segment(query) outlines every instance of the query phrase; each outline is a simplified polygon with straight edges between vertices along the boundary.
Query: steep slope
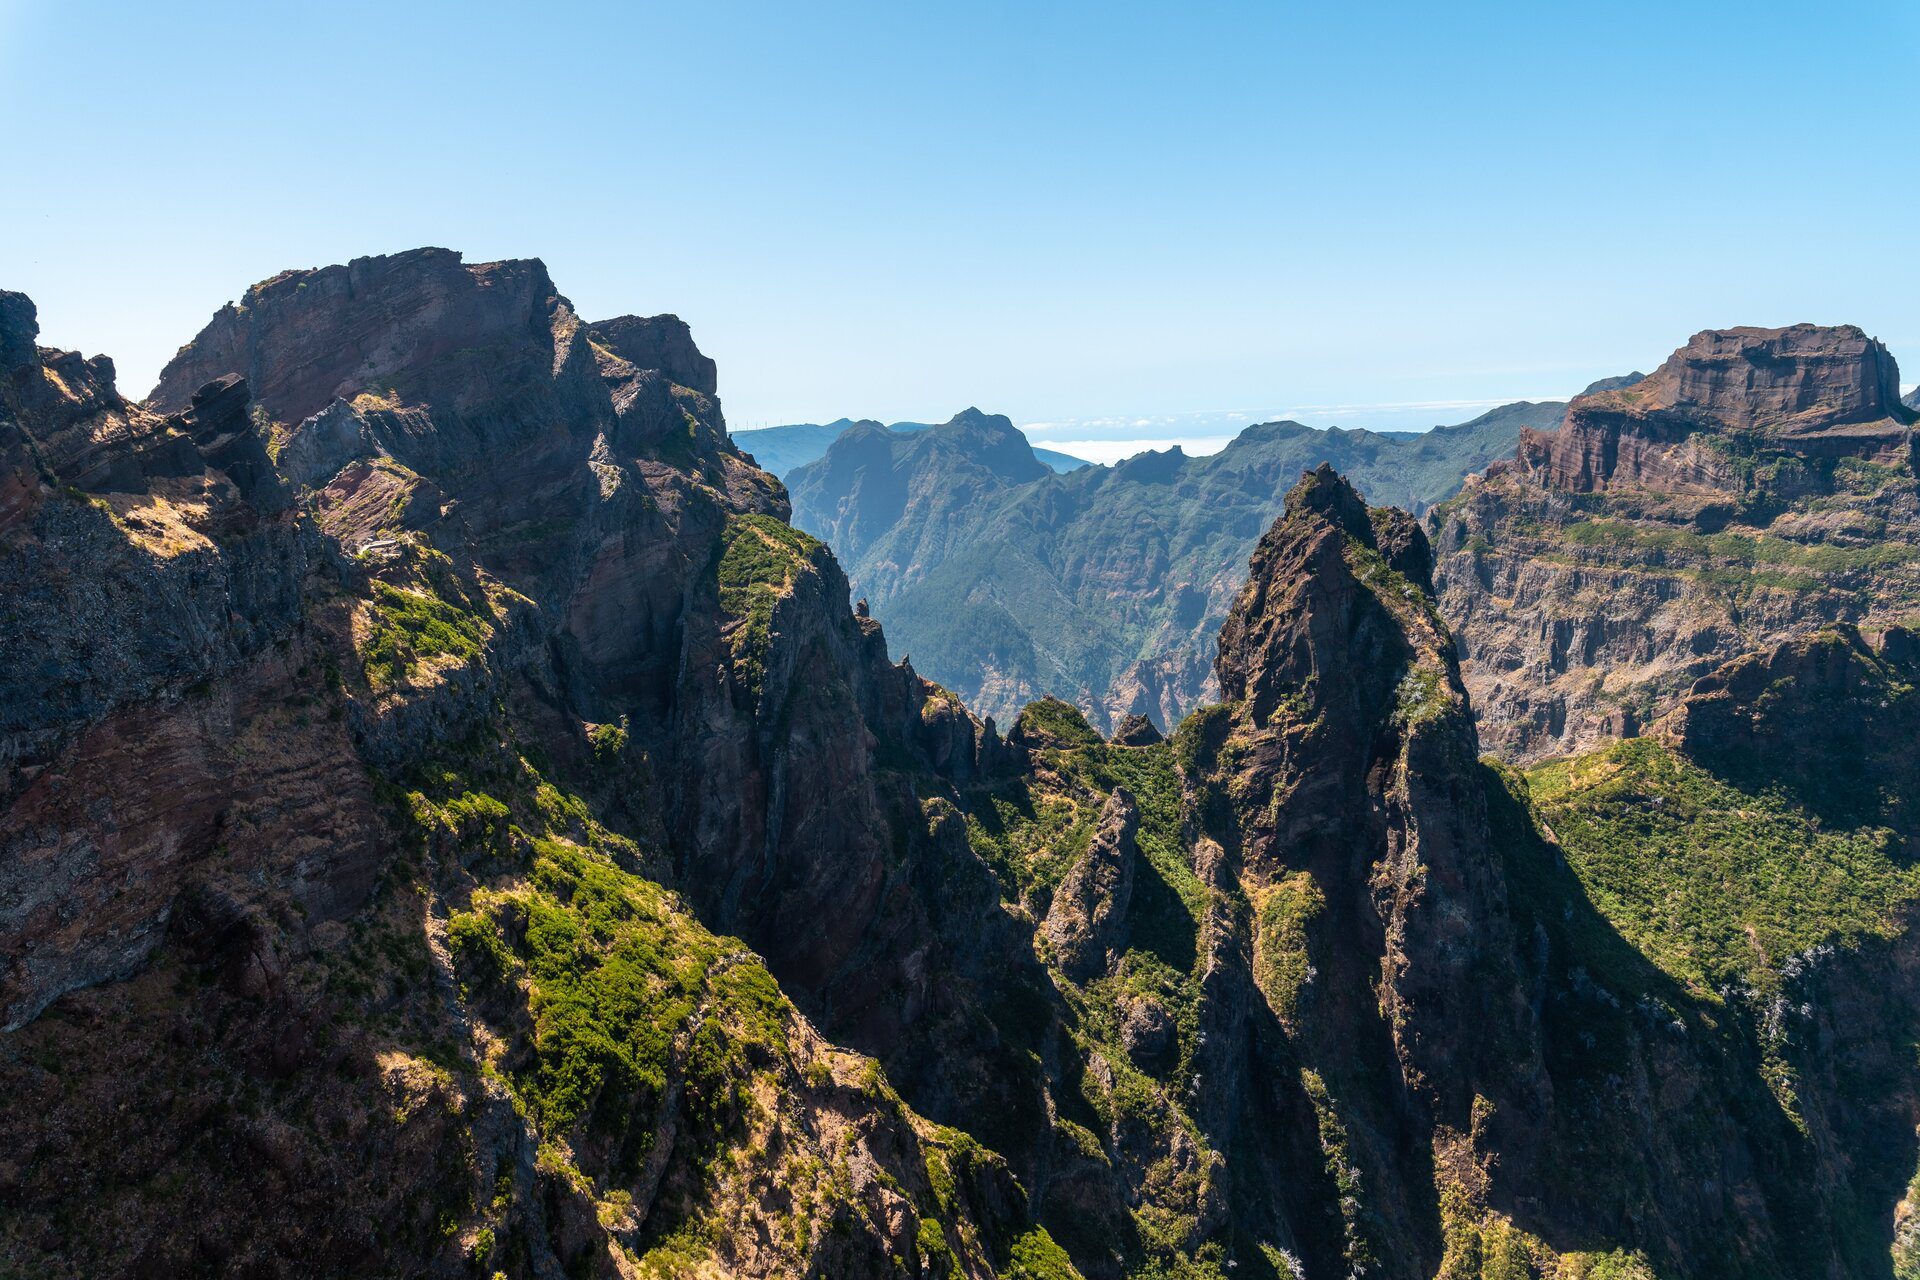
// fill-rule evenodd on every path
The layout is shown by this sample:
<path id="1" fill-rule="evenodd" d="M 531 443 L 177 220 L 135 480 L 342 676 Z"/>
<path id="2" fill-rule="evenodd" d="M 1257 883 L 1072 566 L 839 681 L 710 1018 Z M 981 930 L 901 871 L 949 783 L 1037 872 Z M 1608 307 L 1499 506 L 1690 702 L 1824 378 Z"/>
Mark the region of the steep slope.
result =
<path id="1" fill-rule="evenodd" d="M 826 424 L 794 424 L 732 432 L 736 445 L 750 454 L 765 469 L 785 481 L 796 470 L 823 457 L 838 438 L 853 428 L 880 426 L 871 420 L 841 418 Z M 1034 446 L 1033 455 L 1052 470 L 1063 473 L 1091 465 L 1085 460 L 1054 450 Z M 894 422 L 884 428 L 897 434 L 909 434 L 930 429 L 931 424 L 912 422 Z"/>
<path id="2" fill-rule="evenodd" d="M 1057 1128 L 1077 1133 L 1137 1187 L 1130 1215 L 1103 1210 L 1087 1176 L 1037 1178 L 1043 1219 L 1091 1275 L 1107 1250 L 1177 1270 L 1211 1263 L 1254 1275 L 1769 1277 L 1884 1275 L 1912 1244 L 1892 1227 L 1916 1162 L 1915 1016 L 1914 873 L 1904 831 L 1915 775 L 1894 745 L 1862 753 L 1868 798 L 1843 814 L 1809 770 L 1770 749 L 1839 704 L 1864 711 L 1857 728 L 1826 730 L 1822 748 L 1905 742 L 1919 668 L 1907 636 L 1829 635 L 1703 681 L 1665 737 L 1513 775 L 1481 763 L 1451 641 L 1425 588 L 1430 556 L 1419 526 L 1400 512 L 1371 510 L 1325 469 L 1302 481 L 1261 543 L 1221 639 L 1218 677 L 1226 702 L 1191 715 L 1168 743 L 1103 744 L 1068 703 L 1030 705 L 1008 738 L 1026 762 L 961 790 L 972 842 L 1040 931 L 1035 943 L 1072 1012 L 1071 1046 L 1042 1051 Z"/>
<path id="3" fill-rule="evenodd" d="M 964 426 L 968 414 L 931 433 L 903 437 L 865 426 L 848 431 L 821 460 L 790 475 L 797 524 L 829 542 L 900 647 L 978 712 L 1006 720 L 1022 703 L 1047 692 L 1075 701 L 1103 731 L 1130 714 L 1147 714 L 1165 728 L 1211 693 L 1212 642 L 1243 578 L 1245 559 L 1299 472 L 1328 460 L 1381 501 L 1403 501 L 1417 510 L 1454 490 L 1463 477 L 1509 449 L 1523 427 L 1557 425 L 1563 405 L 1522 403 L 1426 433 L 1379 433 L 1272 423 L 1250 427 L 1218 455 L 1189 459 L 1177 449 L 1052 478 L 1035 469 L 1006 430 L 990 438 Z"/>
<path id="4" fill-rule="evenodd" d="M 466 265 L 442 250 L 276 276 L 221 313 L 166 371 L 149 411 L 114 395 L 108 366 L 33 348 L 30 307 L 7 295 L 7 586 L 8 658 L 4 980 L 10 1032 L 0 1049 L 0 1089 L 16 1102 L 0 1234 L 6 1269 L 41 1274 L 627 1274 L 701 1268 L 731 1276 L 1018 1273 L 1018 1256 L 1053 1256 L 999 1159 L 907 1111 L 873 1062 L 824 1042 L 756 955 L 702 922 L 753 933 L 792 991 L 845 1027 L 885 1026 L 911 998 L 929 946 L 901 894 L 879 757 L 966 777 L 977 745 L 973 724 L 886 656 L 819 545 L 785 527 L 779 486 L 732 451 L 710 395 L 628 355 L 701 371 L 672 324 L 583 326 L 536 262 Z"/>
<path id="5" fill-rule="evenodd" d="M 1732 657 L 1836 621 L 1891 623 L 1912 617 L 1920 600 L 1920 499 L 1915 493 L 1910 412 L 1897 402 L 1897 369 L 1884 347 L 1853 328 L 1703 331 L 1640 384 L 1580 397 L 1560 431 L 1523 434 L 1514 460 L 1494 466 L 1433 515 L 1442 606 L 1459 628 L 1484 742 L 1509 758 L 1530 759 L 1635 731 L 1672 706 L 1694 680 Z"/>
<path id="6" fill-rule="evenodd" d="M 1912 1269 L 1916 1139 L 1911 760 L 1920 648 L 1906 632 L 1826 631 L 1710 672 L 1652 738 L 1519 774 L 1482 763 L 1454 645 L 1430 594 L 1431 548 L 1410 515 L 1371 508 L 1327 467 L 1300 479 L 1259 541 L 1219 638 L 1218 705 L 1105 742 L 1067 702 L 1030 704 L 1003 740 L 887 651 L 825 547 L 784 522 L 780 488 L 730 446 L 713 397 L 639 358 L 700 372 L 665 320 L 601 338 L 531 262 L 470 265 L 434 249 L 275 278 L 214 319 L 142 408 L 114 394 L 107 365 L 36 348 L 26 301 L 0 294 L 4 585 L 7 772 L 0 867 L 0 1094 L 14 1103 L 0 1169 L 0 1270 L 37 1275 L 951 1276 L 1062 1280 L 1384 1277 L 1843 1277 Z M 1810 751 L 1853 761 L 1841 782 Z M 242 371 L 275 390 L 249 405 Z"/>
<path id="7" fill-rule="evenodd" d="M 0 1088 L 21 1101 L 0 1232 L 7 1264 L 42 1274 L 234 1272 L 821 1275 L 1195 1275 L 1323 1273 L 1351 1246 L 1326 1132 L 1342 1083 L 1257 1075 L 1274 1033 L 1250 1003 L 1252 950 L 1224 844 L 1199 832 L 1197 815 L 1217 808 L 1180 742 L 1109 748 L 1068 708 L 1031 710 L 1006 745 L 886 652 L 823 547 L 782 523 L 779 489 L 729 448 L 712 398 L 630 361 L 575 318 L 537 263 L 467 265 L 439 250 L 276 277 L 221 314 L 168 371 L 151 411 L 125 403 L 77 363 L 9 333 L 9 564 L 28 565 L 6 607 L 225 639 L 98 698 L 45 697 L 50 669 L 92 686 L 130 666 L 109 647 L 11 663 L 33 713 L 9 731 L 7 996 Z M 1421 1257 L 1433 1255 L 1419 1187 L 1381 1192 Z M 184 568 L 214 594 L 202 617 L 151 577 Z M 224 351 L 273 391 L 252 403 L 232 370 L 187 394 Z M 199 486 L 177 512 L 146 459 L 162 457 Z M 91 522 L 100 555 L 75 556 L 74 521 Z M 250 627 L 249 591 L 279 604 Z M 1072 814 L 1102 815 L 1082 846 Z M 1358 757 L 1328 760 L 1352 788 Z"/>
<path id="8" fill-rule="evenodd" d="M 1914 1221 L 1919 1095 L 1910 1064 L 1920 1025 L 1920 944 L 1914 933 L 1920 894 L 1911 812 L 1919 793 L 1910 754 L 1898 747 L 1917 729 L 1915 637 L 1899 628 L 1871 637 L 1842 626 L 1735 660 L 1701 680 L 1653 735 L 1530 769 L 1525 788 L 1579 888 L 1606 921 L 1603 933 L 1569 915 L 1563 932 L 1552 921 L 1556 898 L 1575 894 L 1574 883 L 1532 879 L 1531 905 L 1557 947 L 1585 957 L 1574 990 L 1598 1014 L 1578 1039 L 1596 1106 L 1644 1120 L 1627 1145 L 1589 1129 L 1565 1134 L 1560 1151 L 1594 1167 L 1629 1158 L 1646 1162 L 1629 1180 L 1658 1188 L 1669 1230 L 1688 1188 L 1672 1180 L 1681 1169 L 1702 1169 L 1702 1139 L 1747 1165 L 1748 1191 L 1717 1180 L 1697 1208 L 1724 1223 L 1698 1247 L 1726 1249 L 1719 1273 L 1907 1277 L 1920 1265 Z M 1607 1020 L 1635 1022 L 1643 1041 L 1638 1060 L 1608 1051 Z M 1706 1273 L 1707 1259 L 1675 1254 L 1677 1274 Z M 1616 1013 L 1595 1008 L 1592 984 L 1604 989 Z"/>

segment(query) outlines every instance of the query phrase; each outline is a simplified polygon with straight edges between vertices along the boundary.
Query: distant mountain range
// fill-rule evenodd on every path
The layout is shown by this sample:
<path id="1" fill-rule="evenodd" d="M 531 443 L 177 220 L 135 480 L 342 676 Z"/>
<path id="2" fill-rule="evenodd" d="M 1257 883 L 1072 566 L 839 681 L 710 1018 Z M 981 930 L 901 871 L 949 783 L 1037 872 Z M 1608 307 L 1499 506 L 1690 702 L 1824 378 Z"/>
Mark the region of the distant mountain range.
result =
<path id="1" fill-rule="evenodd" d="M 1468 422 L 1421 432 L 1376 432 L 1276 422 L 1250 426 L 1218 454 L 1191 458 L 1177 448 L 1054 475 L 1007 418 L 969 409 L 942 426 L 905 431 L 858 423 L 839 432 L 819 460 L 787 473 L 796 525 L 827 541 L 896 644 L 925 673 L 960 695 L 975 711 L 1008 721 L 1025 702 L 1048 693 L 1077 703 L 1103 732 L 1130 714 L 1146 714 L 1164 728 L 1212 694 L 1214 639 L 1241 583 L 1252 547 L 1303 472 L 1330 461 L 1374 504 L 1397 504 L 1417 513 L 1457 491 L 1466 475 L 1512 453 L 1522 430 L 1558 427 L 1567 405 L 1554 401 L 1504 405 Z M 734 437 L 752 450 L 749 432 Z"/>
<path id="2" fill-rule="evenodd" d="M 761 467 L 784 480 L 791 472 L 822 457 L 838 438 L 855 427 L 882 427 L 877 421 L 855 420 L 843 417 L 827 424 L 794 424 L 731 432 L 737 446 L 752 456 Z M 1056 472 L 1064 473 L 1091 465 L 1088 461 L 1050 449 L 1033 447 L 1034 456 Z M 903 435 L 928 430 L 933 424 L 903 421 L 884 425 L 883 429 Z"/>

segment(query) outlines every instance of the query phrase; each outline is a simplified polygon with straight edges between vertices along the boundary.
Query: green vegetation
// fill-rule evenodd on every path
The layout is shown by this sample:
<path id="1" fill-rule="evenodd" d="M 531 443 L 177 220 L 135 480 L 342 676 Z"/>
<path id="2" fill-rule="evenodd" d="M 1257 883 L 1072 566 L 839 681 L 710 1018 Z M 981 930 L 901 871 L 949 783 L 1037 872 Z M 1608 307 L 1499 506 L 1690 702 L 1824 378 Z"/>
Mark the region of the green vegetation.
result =
<path id="1" fill-rule="evenodd" d="M 966 808 L 967 835 L 975 852 L 994 870 L 1008 890 L 1018 899 L 1049 898 L 1075 860 L 1088 848 L 1097 812 L 1091 805 L 1048 793 L 1019 779 L 973 793 Z"/>
<path id="2" fill-rule="evenodd" d="M 1431 597 L 1418 585 L 1390 566 L 1378 552 L 1349 536 L 1345 548 L 1345 558 L 1356 579 L 1377 597 L 1386 608 L 1396 616 L 1404 618 L 1410 611 L 1442 634 L 1446 633 L 1445 623 Z"/>
<path id="3" fill-rule="evenodd" d="M 1309 952 L 1308 932 L 1313 920 L 1325 909 L 1326 897 L 1309 872 L 1301 870 L 1262 890 L 1256 901 L 1255 922 L 1254 979 L 1274 1011 L 1284 1022 L 1291 1023 L 1298 1013 L 1302 993 L 1315 975 Z"/>
<path id="4" fill-rule="evenodd" d="M 1546 1252 L 1539 1242 L 1514 1226 L 1510 1220 L 1473 1203 L 1462 1187 L 1446 1186 L 1440 1194 L 1440 1209 L 1445 1252 L 1435 1280 L 1531 1280 L 1541 1273 L 1535 1263 Z"/>
<path id="5" fill-rule="evenodd" d="M 1007 1280 L 1081 1280 L 1080 1274 L 1067 1255 L 1043 1228 L 1037 1227 L 1014 1240 Z"/>
<path id="6" fill-rule="evenodd" d="M 602 767 L 609 767 L 616 763 L 625 751 L 629 740 L 629 735 L 623 719 L 621 723 L 605 723 L 596 725 L 588 732 L 588 741 L 596 762 Z"/>
<path id="7" fill-rule="evenodd" d="M 920 1127 L 871 1061 L 852 1081 L 839 1067 L 855 1061 L 821 1054 L 793 1032 L 796 1015 L 764 965 L 739 940 L 710 933 L 680 899 L 641 872 L 647 855 L 637 844 L 600 824 L 585 801 L 549 780 L 535 753 L 497 745 L 490 731 L 411 779 L 414 790 L 389 796 L 419 835 L 421 851 L 440 854 L 451 909 L 444 934 L 462 1007 L 474 1023 L 478 1074 L 506 1091 L 538 1147 L 538 1169 L 590 1197 L 601 1224 L 640 1275 L 678 1276 L 705 1268 L 743 1202 L 742 1179 L 770 1178 L 793 1193 L 792 1207 L 773 1232 L 799 1271 L 826 1239 L 851 1230 L 883 1230 L 851 1164 L 864 1128 L 795 1141 L 794 1134 L 813 1131 L 798 1111 L 811 1105 L 842 1106 L 857 1092 L 869 1115 L 905 1129 Z M 873 1175 L 916 1205 L 912 1254 L 930 1276 L 952 1275 L 983 1247 L 955 1181 L 972 1187 L 979 1164 L 997 1160 L 964 1134 L 940 1129 L 924 1139 L 931 1193 L 909 1191 L 884 1167 Z M 511 1257 L 514 1244 L 497 1210 L 480 1222 L 456 1213 L 476 1256 Z M 665 1158 L 674 1192 L 637 1219 L 631 1192 L 650 1163 Z M 458 1069 L 462 1055 L 450 1047 L 442 1057 Z"/>
<path id="8" fill-rule="evenodd" d="M 1331 1094 L 1318 1072 L 1303 1067 L 1300 1074 L 1302 1085 L 1315 1112 L 1326 1170 L 1337 1190 L 1344 1237 L 1344 1255 L 1352 1275 L 1366 1274 L 1375 1261 L 1371 1227 L 1372 1213 L 1368 1210 L 1361 1173 L 1354 1160 L 1349 1135 Z"/>
<path id="9" fill-rule="evenodd" d="M 468 909 L 451 915 L 447 937 L 463 982 L 482 1000 L 515 988 L 523 993 L 532 1051 L 508 1076 L 517 1099 L 547 1133 L 564 1133 L 581 1126 L 617 1130 L 654 1111 L 676 1062 L 686 1072 L 687 1107 L 715 1124 L 715 1134 L 744 1106 L 744 1080 L 786 1051 L 787 1005 L 766 969 L 737 940 L 708 934 L 667 891 L 618 865 L 634 857 L 631 844 L 594 824 L 581 803 L 549 784 L 523 759 L 494 784 L 504 786 L 514 804 L 471 789 L 470 774 L 443 769 L 409 796 L 409 808 L 421 830 L 447 832 L 463 847 L 508 856 L 507 847 L 527 849 L 521 869 L 495 888 L 475 888 Z M 651 1134 L 642 1134 L 626 1153 L 629 1160 L 643 1157 Z M 694 1026 L 690 1041 L 675 1045 Z"/>
<path id="10" fill-rule="evenodd" d="M 916 1250 L 923 1265 L 932 1269 L 934 1275 L 950 1275 L 958 1262 L 937 1219 L 926 1217 L 919 1220 L 916 1236 Z"/>
<path id="11" fill-rule="evenodd" d="M 1181 787 L 1170 743 L 1138 748 L 1109 746 L 1087 731 L 1088 745 L 1038 751 L 1036 774 L 971 789 L 963 797 L 969 840 L 1013 894 L 1041 909 L 1070 866 L 1085 850 L 1106 797 L 1118 786 L 1132 793 L 1141 817 L 1136 840 L 1150 873 L 1136 878 L 1130 927 L 1135 945 L 1158 955 L 1162 961 L 1184 972 L 1192 963 L 1194 932 L 1205 908 L 1205 891 L 1187 859 L 1180 821 Z M 1076 711 L 1068 726 L 1085 724 Z"/>
<path id="12" fill-rule="evenodd" d="M 1920 560 L 1920 547 L 1894 541 L 1857 546 L 1806 544 L 1771 535 L 1724 532 L 1703 534 L 1687 528 L 1655 527 L 1608 518 L 1571 522 L 1558 535 L 1577 547 L 1631 547 L 1637 552 L 1648 552 L 1757 570 L 1768 569 L 1800 571 L 1780 576 L 1780 584 L 1810 589 L 1821 585 L 1817 576 L 1890 568 Z"/>
<path id="13" fill-rule="evenodd" d="M 1853 457 L 1843 457 L 1833 461 L 1832 476 L 1835 486 L 1848 492 L 1861 495 L 1877 495 L 1890 484 L 1901 481 L 1912 482 L 1912 473 L 1905 468 Z"/>
<path id="14" fill-rule="evenodd" d="M 1224 740 L 1232 722 L 1232 707 L 1226 704 L 1209 704 L 1195 708 L 1176 727 L 1170 741 L 1177 765 L 1182 773 L 1191 776 L 1210 770 L 1214 755 Z"/>
<path id="15" fill-rule="evenodd" d="M 1016 719 L 1012 733 L 1030 742 L 1061 748 L 1097 746 L 1103 743 L 1100 735 L 1090 726 L 1081 710 L 1072 704 L 1054 697 L 1044 697 L 1027 705 Z"/>
<path id="16" fill-rule="evenodd" d="M 1456 708 L 1457 704 L 1447 686 L 1444 672 L 1432 666 L 1419 665 L 1410 669 L 1397 687 L 1394 720 L 1402 726 L 1409 729 L 1438 720 Z"/>
<path id="17" fill-rule="evenodd" d="M 797 576 L 811 570 L 811 562 L 822 546 L 818 541 L 771 516 L 752 514 L 729 516 L 722 533 L 722 547 L 716 570 L 721 607 L 732 621 L 729 639 L 736 674 L 757 699 L 760 692 L 771 642 L 772 618 L 778 602 L 791 592 Z"/>
<path id="18" fill-rule="evenodd" d="M 1864 938 L 1892 936 L 1896 909 L 1920 895 L 1920 869 L 1897 862 L 1893 833 L 1874 826 L 1830 828 L 1778 794 L 1740 790 L 1649 738 L 1625 741 L 1585 756 L 1541 764 L 1527 773 L 1531 796 L 1593 902 L 1632 944 L 1698 995 L 1713 998 L 1723 984 L 1737 979 L 1769 991 L 1790 958 L 1825 942 L 1851 946 Z"/>
<path id="19" fill-rule="evenodd" d="M 479 657 L 492 633 L 489 610 L 470 596 L 448 573 L 431 564 L 420 589 L 403 589 L 375 580 L 366 638 L 361 655 L 368 684 L 378 692 L 411 681 L 422 662 L 445 657 L 465 664 Z"/>
<path id="20" fill-rule="evenodd" d="M 1893 1280 L 1920 1280 L 1920 1212 L 1915 1211 L 1920 1208 L 1920 1171 L 1916 1173 L 1908 1185 L 1905 1196 L 1895 1210 L 1895 1235 L 1892 1247 Z"/>

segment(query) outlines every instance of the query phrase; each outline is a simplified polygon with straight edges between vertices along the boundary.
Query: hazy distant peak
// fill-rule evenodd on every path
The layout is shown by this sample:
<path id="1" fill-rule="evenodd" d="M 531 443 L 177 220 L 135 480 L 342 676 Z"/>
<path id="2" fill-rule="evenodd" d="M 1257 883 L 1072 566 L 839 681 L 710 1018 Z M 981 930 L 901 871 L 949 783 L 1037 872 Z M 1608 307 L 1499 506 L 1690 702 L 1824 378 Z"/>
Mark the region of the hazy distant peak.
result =
<path id="1" fill-rule="evenodd" d="M 1636 370 L 1627 374 L 1599 379 L 1589 385 L 1579 394 L 1583 396 L 1600 392 L 1625 389 L 1646 380 L 1647 374 Z"/>

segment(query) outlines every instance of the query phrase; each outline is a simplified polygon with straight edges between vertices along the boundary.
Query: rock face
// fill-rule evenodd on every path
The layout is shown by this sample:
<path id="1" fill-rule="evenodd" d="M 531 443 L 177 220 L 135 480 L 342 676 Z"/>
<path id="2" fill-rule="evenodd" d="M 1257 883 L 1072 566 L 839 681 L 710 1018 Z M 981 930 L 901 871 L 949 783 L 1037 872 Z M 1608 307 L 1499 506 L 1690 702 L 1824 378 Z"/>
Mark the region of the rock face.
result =
<path id="1" fill-rule="evenodd" d="M 0 598 L 8 771 L 0 803 L 0 1089 L 12 1127 L 0 1161 L 0 1270 L 30 1274 L 997 1277 L 1654 1275 L 1775 1278 L 1872 1274 L 1920 1252 L 1894 1208 L 1916 1163 L 1914 875 L 1907 849 L 1915 656 L 1905 632 L 1827 631 L 1709 673 L 1654 737 L 1522 775 L 1483 763 L 1423 528 L 1322 467 L 1299 479 L 1259 541 L 1218 640 L 1218 703 L 1162 739 L 1137 723 L 1110 743 L 1069 702 L 1038 700 L 1001 736 L 889 653 L 825 546 L 785 523 L 782 490 L 735 449 L 686 349 L 597 336 L 533 263 L 470 264 L 432 250 L 269 280 L 213 320 L 142 408 L 113 392 L 108 365 L 34 347 L 30 305 L 2 294 Z M 1862 786 L 1824 789 L 1819 769 L 1780 766 L 1783 741 L 1859 755 Z M 1817 720 L 1836 698 L 1859 711 L 1859 735 Z"/>
<path id="2" fill-rule="evenodd" d="M 1783 787 L 1804 807 L 1838 824 L 1858 825 L 1865 819 L 1894 828 L 1908 841 L 1920 834 L 1899 798 L 1920 793 L 1920 762 L 1906 746 L 1920 729 L 1920 706 L 1911 677 L 1920 671 L 1920 639 L 1903 627 L 1869 635 L 1843 624 L 1736 659 L 1698 680 L 1659 731 L 1689 758 L 1754 788 Z"/>
<path id="3" fill-rule="evenodd" d="M 1493 467 L 1432 516 L 1442 608 L 1458 629 L 1484 742 L 1505 756 L 1529 760 L 1636 731 L 1673 706 L 1694 680 L 1736 655 L 1838 621 L 1874 622 L 1906 616 L 1920 597 L 1920 513 L 1914 488 L 1911 413 L 1897 403 L 1897 369 L 1883 347 L 1854 328 L 1799 326 L 1777 330 L 1740 329 L 1700 333 L 1643 382 L 1578 398 L 1560 430 L 1523 435 L 1514 461 Z"/>
<path id="4" fill-rule="evenodd" d="M 150 409 L 118 398 L 108 364 L 34 348 L 30 304 L 6 294 L 5 495 L 0 611 L 8 619 L 0 873 L 0 992 L 13 1039 L 0 1056 L 0 1089 L 35 1116 L 1 1171 L 0 1267 L 44 1274 L 339 1273 L 610 1275 L 668 1241 L 728 1275 L 893 1275 L 906 1257 L 985 1277 L 1016 1247 L 1047 1250 L 1004 1163 L 975 1146 L 960 1150 L 897 1100 L 872 1062 L 826 1043 L 751 952 L 707 930 L 695 912 L 757 938 L 793 990 L 845 1035 L 897 1025 L 923 996 L 932 930 L 893 860 L 901 798 L 874 769 L 875 753 L 964 779 L 982 739 L 966 713 L 888 659 L 876 625 L 851 615 L 845 582 L 819 545 L 786 527 L 781 489 L 728 446 L 705 366 L 675 325 L 620 321 L 596 337 L 533 262 L 480 264 L 431 250 L 274 278 L 222 312 L 165 372 Z M 114 1207 L 112 1231 L 59 1227 L 75 1194 Z M 805 1170 L 851 1169 L 830 1187 Z"/>
<path id="5" fill-rule="evenodd" d="M 1115 745 L 1132 746 L 1151 746 L 1163 741 L 1164 737 L 1150 719 L 1141 714 L 1133 714 L 1126 717 L 1115 730 L 1111 740 Z"/>
<path id="6" fill-rule="evenodd" d="M 1120 787 L 1110 792 L 1087 849 L 1055 892 L 1042 931 L 1061 970 L 1081 983 L 1106 972 L 1124 951 L 1124 928 L 1131 896 L 1139 815 L 1133 797 Z"/>
<path id="7" fill-rule="evenodd" d="M 662 315 L 653 317 L 624 316 L 594 324 L 592 328 L 594 339 L 603 343 L 615 356 L 641 369 L 660 370 L 670 382 L 711 397 L 717 395 L 717 367 L 714 361 L 699 351 L 686 324 L 674 315 Z"/>
<path id="8" fill-rule="evenodd" d="M 1293 422 L 1253 425 L 1218 455 L 1190 459 L 1176 449 L 1051 477 L 1009 422 L 968 411 L 944 427 L 908 433 L 871 424 L 852 424 L 816 462 L 789 473 L 797 524 L 830 543 L 897 643 L 929 674 L 979 712 L 1008 722 L 1022 705 L 1041 695 L 1061 696 L 1080 705 L 1103 733 L 1133 713 L 1146 715 L 1164 730 L 1212 694 L 1214 640 L 1242 581 L 1247 557 L 1300 471 L 1331 460 L 1374 498 L 1420 508 L 1453 492 L 1465 475 L 1508 451 L 1523 428 L 1556 426 L 1565 407 L 1556 403 L 1506 405 L 1467 423 L 1422 433 L 1316 430 Z"/>
<path id="9" fill-rule="evenodd" d="M 172 418 L 125 402 L 114 389 L 111 363 L 37 347 L 33 304 L 17 293 L 0 297 L 8 370 L 0 386 L 0 463 L 6 478 L 0 528 L 0 794 L 9 818 L 0 829 L 0 1025 L 17 1028 L 64 992 L 136 969 L 161 939 L 174 895 L 218 853 L 225 868 L 282 869 L 290 848 L 312 860 L 287 888 L 317 923 L 358 905 L 371 885 L 367 836 L 355 803 L 367 790 L 324 729 L 276 743 L 260 772 L 286 771 L 277 811 L 261 814 L 254 776 L 235 776 L 218 750 L 240 715 L 303 660 L 302 591 L 318 545 L 295 521 L 248 414 L 245 385 L 230 379 L 208 383 Z M 336 824 L 332 842 L 295 834 L 305 823 Z"/>

